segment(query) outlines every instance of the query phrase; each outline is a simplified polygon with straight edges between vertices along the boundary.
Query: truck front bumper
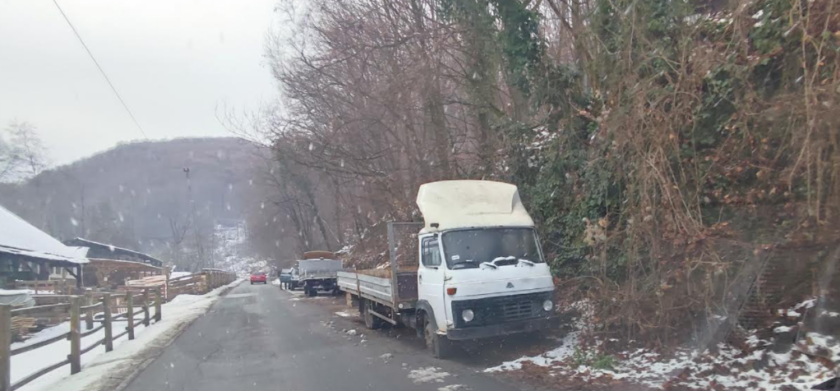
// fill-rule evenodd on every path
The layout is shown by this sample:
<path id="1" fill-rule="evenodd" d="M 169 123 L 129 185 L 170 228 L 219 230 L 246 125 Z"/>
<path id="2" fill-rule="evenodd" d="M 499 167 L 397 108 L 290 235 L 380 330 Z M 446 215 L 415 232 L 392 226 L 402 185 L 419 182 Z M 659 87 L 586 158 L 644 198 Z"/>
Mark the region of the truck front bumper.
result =
<path id="1" fill-rule="evenodd" d="M 485 338 L 527 332 L 538 331 L 546 328 L 551 324 L 552 317 L 540 317 L 503 323 L 483 326 L 459 328 L 447 329 L 447 336 L 449 340 L 464 340 Z"/>

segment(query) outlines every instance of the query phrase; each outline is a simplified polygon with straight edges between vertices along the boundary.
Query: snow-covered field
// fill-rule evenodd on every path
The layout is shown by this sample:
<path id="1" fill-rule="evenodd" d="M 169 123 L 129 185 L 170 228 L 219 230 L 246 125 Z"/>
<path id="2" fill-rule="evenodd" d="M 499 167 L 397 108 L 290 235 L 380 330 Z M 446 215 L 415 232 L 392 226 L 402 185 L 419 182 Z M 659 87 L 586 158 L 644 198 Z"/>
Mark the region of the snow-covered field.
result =
<path id="1" fill-rule="evenodd" d="M 20 389 L 24 391 L 48 390 L 53 391 L 70 391 L 96 389 L 93 385 L 99 381 L 103 381 L 116 372 L 130 369 L 140 364 L 143 352 L 171 339 L 179 333 L 181 329 L 206 311 L 219 297 L 222 292 L 229 287 L 241 283 L 240 279 L 227 286 L 218 288 L 204 295 L 180 295 L 162 306 L 162 321 L 152 324 L 147 328 L 139 324 L 135 329 L 136 339 L 129 341 L 126 336 L 114 341 L 114 350 L 106 354 L 102 345 L 81 356 L 82 372 L 71 376 L 68 364 L 45 375 Z M 61 360 L 70 353 L 69 341 L 62 340 L 52 344 L 12 357 L 12 383 L 39 369 Z M 40 341 L 65 332 L 69 331 L 69 322 L 64 323 L 44 330 L 23 343 L 13 344 L 12 349 Z M 104 329 L 82 339 L 82 348 L 104 337 Z M 115 322 L 114 334 L 121 333 L 124 329 L 126 322 Z"/>

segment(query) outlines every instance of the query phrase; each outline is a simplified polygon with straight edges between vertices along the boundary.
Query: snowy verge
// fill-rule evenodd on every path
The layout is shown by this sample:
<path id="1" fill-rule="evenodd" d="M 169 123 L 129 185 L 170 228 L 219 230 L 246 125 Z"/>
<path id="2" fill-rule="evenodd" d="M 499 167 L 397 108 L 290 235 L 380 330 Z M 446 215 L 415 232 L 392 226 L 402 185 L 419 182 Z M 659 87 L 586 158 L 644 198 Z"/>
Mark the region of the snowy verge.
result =
<path id="1" fill-rule="evenodd" d="M 62 367 L 20 389 L 26 391 L 48 390 L 53 391 L 110 391 L 122 389 L 131 379 L 151 362 L 187 327 L 196 319 L 203 314 L 226 292 L 245 280 L 239 279 L 225 286 L 219 287 L 204 295 L 179 295 L 170 302 L 163 304 L 162 311 L 162 320 L 136 333 L 136 339 L 128 341 L 125 336 L 114 342 L 115 347 L 113 351 L 106 354 L 101 346 L 82 356 L 83 365 L 82 372 L 75 375 L 67 375 L 68 370 Z"/>
<path id="2" fill-rule="evenodd" d="M 834 377 L 833 365 L 826 365 L 825 360 L 832 363 L 840 360 L 840 341 L 832 337 L 810 332 L 804 343 L 785 353 L 776 353 L 771 350 L 772 341 L 759 339 L 753 334 L 746 340 L 751 349 L 743 350 L 724 344 L 718 344 L 716 352 L 681 349 L 666 357 L 647 349 L 623 352 L 611 355 L 609 360 L 602 360 L 600 365 L 594 364 L 591 354 L 587 357 L 585 348 L 577 346 L 578 336 L 571 332 L 563 341 L 562 345 L 541 355 L 524 357 L 485 369 L 485 372 L 525 371 L 537 368 L 552 377 L 577 380 L 582 384 L 614 384 L 618 381 L 642 385 L 654 389 L 668 389 L 673 388 L 695 390 L 721 389 L 734 390 L 768 390 L 805 389 Z"/>
<path id="3" fill-rule="evenodd" d="M 520 357 L 485 369 L 486 373 L 517 373 L 535 379 L 564 379 L 571 390 L 580 385 L 620 389 L 625 386 L 630 389 L 667 389 L 694 390 L 724 389 L 729 390 L 803 390 L 834 377 L 834 364 L 840 361 L 840 339 L 814 332 L 801 331 L 799 341 L 786 353 L 773 352 L 777 340 L 783 341 L 795 328 L 778 323 L 768 330 L 753 330 L 747 335 L 743 346 L 737 347 L 720 343 L 714 349 L 701 351 L 688 348 L 678 348 L 672 354 L 664 355 L 650 349 L 635 349 L 606 353 L 601 349 L 606 341 L 586 334 L 586 328 L 592 313 L 590 303 L 582 301 L 570 304 L 580 316 L 572 319 L 570 330 L 558 345 L 546 348 L 545 353 Z M 814 307 L 814 300 L 807 300 L 783 312 L 785 317 Z M 821 316 L 834 317 L 831 312 L 823 311 Z M 765 340 L 758 335 L 769 335 Z M 619 342 L 616 338 L 608 342 Z"/>

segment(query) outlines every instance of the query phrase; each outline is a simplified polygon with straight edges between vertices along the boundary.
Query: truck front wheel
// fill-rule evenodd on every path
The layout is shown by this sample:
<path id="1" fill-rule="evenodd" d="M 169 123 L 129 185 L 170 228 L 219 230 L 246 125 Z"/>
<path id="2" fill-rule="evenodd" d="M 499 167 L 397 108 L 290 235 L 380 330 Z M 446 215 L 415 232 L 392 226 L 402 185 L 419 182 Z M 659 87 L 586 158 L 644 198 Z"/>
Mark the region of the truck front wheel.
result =
<path id="1" fill-rule="evenodd" d="M 429 349 L 434 357 L 440 359 L 445 359 L 450 356 L 453 349 L 452 343 L 446 336 L 438 335 L 437 332 L 437 327 L 429 321 L 428 317 L 424 317 L 424 323 L 425 339 L 426 345 Z"/>

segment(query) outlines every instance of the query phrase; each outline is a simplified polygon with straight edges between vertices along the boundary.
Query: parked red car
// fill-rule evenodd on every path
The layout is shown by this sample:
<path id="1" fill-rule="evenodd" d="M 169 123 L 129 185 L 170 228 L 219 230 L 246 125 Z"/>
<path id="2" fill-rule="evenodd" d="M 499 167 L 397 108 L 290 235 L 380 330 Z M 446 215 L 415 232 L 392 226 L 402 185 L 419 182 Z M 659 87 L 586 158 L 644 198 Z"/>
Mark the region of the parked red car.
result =
<path id="1" fill-rule="evenodd" d="M 250 282 L 253 286 L 254 283 L 261 283 L 266 284 L 267 282 L 267 277 L 266 273 L 262 272 L 258 273 L 252 273 L 250 276 Z"/>

